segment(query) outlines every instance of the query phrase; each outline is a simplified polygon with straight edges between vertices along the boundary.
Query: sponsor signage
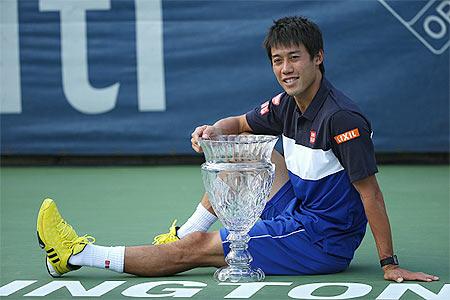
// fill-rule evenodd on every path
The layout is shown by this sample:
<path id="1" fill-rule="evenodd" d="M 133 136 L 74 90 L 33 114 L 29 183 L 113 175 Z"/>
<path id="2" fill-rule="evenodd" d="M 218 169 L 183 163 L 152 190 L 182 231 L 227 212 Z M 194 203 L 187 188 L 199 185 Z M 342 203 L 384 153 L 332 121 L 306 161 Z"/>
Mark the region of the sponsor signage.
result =
<path id="1" fill-rule="evenodd" d="M 391 300 L 400 299 L 405 293 L 414 294 L 421 299 L 450 299 L 450 284 L 444 283 L 439 290 L 433 291 L 427 288 L 426 284 L 412 283 L 387 283 L 386 287 L 377 296 L 372 293 L 372 286 L 366 283 L 344 282 L 328 282 L 300 284 L 293 282 L 268 282 L 242 283 L 218 283 L 219 286 L 231 286 L 236 287 L 230 292 L 219 295 L 215 289 L 214 297 L 228 299 L 246 299 L 257 298 L 259 294 L 264 293 L 264 289 L 272 289 L 278 287 L 289 287 L 286 297 L 294 299 L 352 299 L 366 296 L 378 300 L 387 299 Z M 106 295 L 114 290 L 119 289 L 123 297 L 152 298 L 187 298 L 207 296 L 208 290 L 208 284 L 197 281 L 149 281 L 122 288 L 126 281 L 104 281 L 86 290 L 81 281 L 71 280 L 55 280 L 41 285 L 37 280 L 15 280 L 0 287 L 0 297 L 16 296 L 20 295 L 22 290 L 28 287 L 35 287 L 32 291 L 25 293 L 23 297 L 45 297 L 61 289 L 65 289 L 74 297 L 100 297 Z M 315 296 L 314 293 L 323 288 L 341 288 L 345 288 L 345 291 L 327 295 Z"/>
<path id="2" fill-rule="evenodd" d="M 281 88 L 274 77 L 268 57 L 261 45 L 268 27 L 287 12 L 304 12 L 320 26 L 324 35 L 326 75 L 335 86 L 353 99 L 369 119 L 376 134 L 374 141 L 376 152 L 449 152 L 449 90 L 450 0 L 398 1 L 394 0 L 362 1 L 203 1 L 121 0 L 0 0 L 0 151 L 2 155 L 161 155 L 194 154 L 189 143 L 191 133 L 198 125 L 211 124 L 223 117 L 242 114 L 256 108 L 269 98 L 271 105 L 279 105 Z M 269 114 L 269 104 L 264 104 L 258 110 L 262 115 Z M 311 142 L 317 140 L 312 133 Z"/>
<path id="3" fill-rule="evenodd" d="M 358 137 L 360 136 L 358 128 L 356 128 L 354 129 L 338 135 L 334 137 L 335 140 L 337 144 L 341 144 L 342 143 Z"/>
<path id="4" fill-rule="evenodd" d="M 395 0 L 377 0 L 425 46 L 434 54 L 439 55 L 443 53 L 450 47 L 450 0 L 440 0 L 414 1 L 412 4 L 413 11 L 410 6 L 406 7 Z"/>

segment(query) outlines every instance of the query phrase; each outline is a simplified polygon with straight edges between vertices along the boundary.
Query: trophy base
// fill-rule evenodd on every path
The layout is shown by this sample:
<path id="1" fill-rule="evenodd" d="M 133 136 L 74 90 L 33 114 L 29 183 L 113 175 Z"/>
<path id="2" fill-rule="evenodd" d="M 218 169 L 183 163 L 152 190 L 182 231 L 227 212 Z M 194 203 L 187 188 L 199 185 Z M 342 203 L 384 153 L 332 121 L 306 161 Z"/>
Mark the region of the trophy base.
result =
<path id="1" fill-rule="evenodd" d="M 259 268 L 254 268 L 244 267 L 240 268 L 236 267 L 227 266 L 218 269 L 214 274 L 214 279 L 220 282 L 231 282 L 235 283 L 240 282 L 258 282 L 264 280 L 265 276 L 264 272 Z"/>

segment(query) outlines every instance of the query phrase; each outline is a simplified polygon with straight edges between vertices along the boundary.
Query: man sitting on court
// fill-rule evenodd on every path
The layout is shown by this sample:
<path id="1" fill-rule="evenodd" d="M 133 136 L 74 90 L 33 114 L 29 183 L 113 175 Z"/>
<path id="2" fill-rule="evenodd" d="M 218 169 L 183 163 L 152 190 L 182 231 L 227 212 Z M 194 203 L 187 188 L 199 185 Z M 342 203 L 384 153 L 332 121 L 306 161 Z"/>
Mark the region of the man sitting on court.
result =
<path id="1" fill-rule="evenodd" d="M 211 138 L 219 134 L 239 134 L 244 133 L 282 135 L 284 157 L 274 151 L 272 159 L 276 166 L 276 177 L 269 199 L 261 218 L 250 231 L 249 249 L 254 259 L 253 265 L 260 268 L 268 275 L 278 274 L 283 275 L 322 274 L 340 272 L 346 269 L 363 239 L 368 221 L 373 234 L 385 279 L 400 282 L 404 280 L 416 280 L 429 281 L 438 280 L 437 276 L 401 269 L 393 250 L 390 226 L 382 195 L 375 176 L 377 170 L 371 137 L 372 129 L 368 120 L 355 104 L 324 77 L 324 52 L 321 32 L 317 25 L 303 17 L 288 17 L 276 20 L 263 41 L 275 75 L 284 91 L 246 114 L 222 119 L 211 126 L 206 125 L 196 128 L 192 135 L 192 146 L 197 153 L 202 151 L 198 144 L 198 138 Z M 195 212 L 184 225 L 177 229 L 174 223 L 169 233 L 158 236 L 155 240 L 155 245 L 128 247 L 104 247 L 92 244 L 94 238 L 87 236 L 79 236 L 61 217 L 52 199 L 45 199 L 38 214 L 37 227 L 40 246 L 46 250 L 48 272 L 55 277 L 84 266 L 88 266 L 145 276 L 159 276 L 170 275 L 201 266 L 224 266 L 229 247 L 226 241 L 227 230 L 223 228 L 218 232 L 206 232 L 217 219 L 205 194 Z"/>

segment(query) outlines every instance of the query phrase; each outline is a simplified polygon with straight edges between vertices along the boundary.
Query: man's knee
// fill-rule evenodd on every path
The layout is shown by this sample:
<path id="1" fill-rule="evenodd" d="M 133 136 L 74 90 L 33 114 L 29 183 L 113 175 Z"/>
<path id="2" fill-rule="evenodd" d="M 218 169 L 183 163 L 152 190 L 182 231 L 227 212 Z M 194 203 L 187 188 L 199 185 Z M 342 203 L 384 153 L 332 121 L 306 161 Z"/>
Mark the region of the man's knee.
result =
<path id="1" fill-rule="evenodd" d="M 203 250 L 208 251 L 210 247 L 214 247 L 216 243 L 220 241 L 221 243 L 220 237 L 217 232 L 192 232 L 186 236 L 182 239 L 190 249 L 194 249 L 195 248 L 199 250 Z M 216 238 L 219 237 L 219 239 Z"/>
<path id="2" fill-rule="evenodd" d="M 193 244 L 201 245 L 201 244 L 206 242 L 211 238 L 210 233 L 206 232 L 197 232 L 199 231 L 190 233 L 183 238 L 183 239 L 186 243 Z"/>

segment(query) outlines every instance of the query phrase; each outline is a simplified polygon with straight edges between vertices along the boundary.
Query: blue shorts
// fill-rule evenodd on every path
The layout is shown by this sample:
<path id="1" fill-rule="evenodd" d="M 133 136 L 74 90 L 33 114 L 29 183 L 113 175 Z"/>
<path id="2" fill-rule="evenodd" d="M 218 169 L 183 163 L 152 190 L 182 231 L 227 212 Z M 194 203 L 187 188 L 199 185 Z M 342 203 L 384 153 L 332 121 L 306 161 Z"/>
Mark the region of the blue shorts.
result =
<path id="1" fill-rule="evenodd" d="M 297 199 L 290 181 L 288 181 L 275 195 L 267 204 L 263 212 L 261 217 L 249 232 L 250 239 L 249 244 L 249 250 L 253 258 L 252 266 L 261 268 L 268 275 L 291 275 L 314 274 L 326 274 L 340 272 L 346 269 L 350 263 L 350 259 L 331 255 L 324 252 L 321 246 L 313 243 L 300 222 L 292 217 L 292 212 L 300 206 L 300 200 Z M 225 256 L 230 252 L 229 244 L 226 240 L 228 233 L 227 229 L 221 227 L 220 232 Z"/>

